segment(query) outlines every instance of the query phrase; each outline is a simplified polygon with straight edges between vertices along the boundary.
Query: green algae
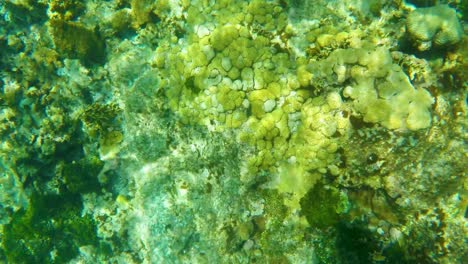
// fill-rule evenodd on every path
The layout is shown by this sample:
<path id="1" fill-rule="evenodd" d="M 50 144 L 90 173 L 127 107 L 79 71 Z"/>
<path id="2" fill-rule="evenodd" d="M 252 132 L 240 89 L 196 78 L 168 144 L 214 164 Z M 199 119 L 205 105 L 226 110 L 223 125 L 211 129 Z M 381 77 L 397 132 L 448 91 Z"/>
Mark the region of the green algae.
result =
<path id="1" fill-rule="evenodd" d="M 458 7 L 462 15 L 462 18 L 465 22 L 468 21 L 468 4 L 466 2 L 462 2 L 459 7 Z"/>
<path id="2" fill-rule="evenodd" d="M 323 184 L 317 183 L 314 187 L 310 189 L 306 195 L 300 200 L 301 212 L 306 218 L 308 222 L 312 227 L 323 228 L 327 228 L 336 225 L 341 217 L 340 214 L 347 212 L 347 201 L 343 200 L 342 196 L 338 190 L 333 188 L 325 188 Z"/>
<path id="3" fill-rule="evenodd" d="M 80 196 L 75 194 L 55 195 L 44 195 L 37 193 L 30 194 L 29 208 L 15 212 L 10 223 L 4 227 L 2 243 L 5 254 L 8 262 L 15 263 L 61 263 L 68 262 L 77 255 L 80 246 L 97 244 L 97 239 L 94 221 L 88 216 L 82 216 L 81 213 L 82 206 Z M 51 255 L 51 251 L 56 253 Z"/>
<path id="4" fill-rule="evenodd" d="M 93 192 L 100 192 L 100 184 L 97 177 L 103 166 L 103 162 L 97 157 L 89 157 L 91 158 L 84 157 L 78 161 L 74 161 L 70 163 L 63 164 L 62 173 L 66 189 L 71 193 L 78 194 Z"/>

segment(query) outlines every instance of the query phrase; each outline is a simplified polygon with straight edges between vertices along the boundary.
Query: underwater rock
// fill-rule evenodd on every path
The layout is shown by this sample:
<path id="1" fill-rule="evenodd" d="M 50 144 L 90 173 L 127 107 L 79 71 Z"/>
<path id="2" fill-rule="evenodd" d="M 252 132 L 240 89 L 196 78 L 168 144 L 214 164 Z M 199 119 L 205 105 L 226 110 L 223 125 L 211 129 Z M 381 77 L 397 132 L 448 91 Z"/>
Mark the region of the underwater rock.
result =
<path id="1" fill-rule="evenodd" d="M 443 57 L 414 55 L 401 42 L 409 9 L 422 16 L 421 10 L 398 1 L 257 0 L 183 1 L 170 0 L 64 1 L 0 0 L 0 263 L 394 263 L 462 263 L 468 256 L 466 247 L 467 217 L 466 128 L 466 50 L 461 42 Z M 436 45 L 437 31 L 428 40 L 433 50 L 451 48 L 452 44 Z M 450 1 L 450 12 L 463 10 L 460 1 Z"/>

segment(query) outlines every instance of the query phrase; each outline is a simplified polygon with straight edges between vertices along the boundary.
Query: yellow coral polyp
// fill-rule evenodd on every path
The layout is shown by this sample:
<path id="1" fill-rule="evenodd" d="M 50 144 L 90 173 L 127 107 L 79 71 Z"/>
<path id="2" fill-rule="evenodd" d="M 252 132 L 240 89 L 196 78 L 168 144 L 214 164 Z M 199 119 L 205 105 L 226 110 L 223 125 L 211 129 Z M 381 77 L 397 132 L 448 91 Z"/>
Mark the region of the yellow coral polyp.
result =
<path id="1" fill-rule="evenodd" d="M 236 39 L 239 37 L 239 33 L 236 27 L 233 25 L 228 24 L 220 27 L 214 30 L 210 37 L 210 42 L 214 49 L 218 51 L 222 51 Z"/>
<path id="2" fill-rule="evenodd" d="M 306 65 L 301 65 L 297 70 L 297 78 L 301 86 L 305 87 L 309 85 L 312 77 L 312 73 L 311 73 L 306 69 Z"/>

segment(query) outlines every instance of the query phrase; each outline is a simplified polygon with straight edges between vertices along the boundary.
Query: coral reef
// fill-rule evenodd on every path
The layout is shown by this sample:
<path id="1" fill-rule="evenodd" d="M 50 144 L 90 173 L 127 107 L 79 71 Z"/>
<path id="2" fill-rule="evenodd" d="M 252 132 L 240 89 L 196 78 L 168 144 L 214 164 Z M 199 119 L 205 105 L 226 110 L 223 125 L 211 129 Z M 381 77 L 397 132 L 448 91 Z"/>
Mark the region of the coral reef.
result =
<path id="1" fill-rule="evenodd" d="M 459 1 L 319 1 L 297 0 L 206 1 L 196 0 L 34 1 L 10 0 L 0 5 L 0 262 L 15 263 L 317 263 L 461 263 L 468 258 L 466 245 L 468 193 L 466 130 L 467 120 L 466 38 L 462 12 L 467 6 Z"/>

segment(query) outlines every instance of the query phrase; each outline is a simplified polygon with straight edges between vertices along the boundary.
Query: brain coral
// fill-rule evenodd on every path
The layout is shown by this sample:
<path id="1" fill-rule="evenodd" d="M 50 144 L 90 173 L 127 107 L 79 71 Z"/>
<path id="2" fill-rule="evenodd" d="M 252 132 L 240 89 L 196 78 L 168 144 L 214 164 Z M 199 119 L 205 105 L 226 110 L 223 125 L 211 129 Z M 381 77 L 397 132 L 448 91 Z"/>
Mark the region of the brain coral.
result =
<path id="1" fill-rule="evenodd" d="M 407 16 L 407 30 L 410 37 L 414 42 L 413 44 L 421 51 L 428 50 L 435 44 L 437 46 L 446 46 L 458 43 L 461 39 L 463 32 L 461 24 L 457 18 L 456 11 L 447 5 L 440 5 L 426 8 L 418 8 Z"/>

